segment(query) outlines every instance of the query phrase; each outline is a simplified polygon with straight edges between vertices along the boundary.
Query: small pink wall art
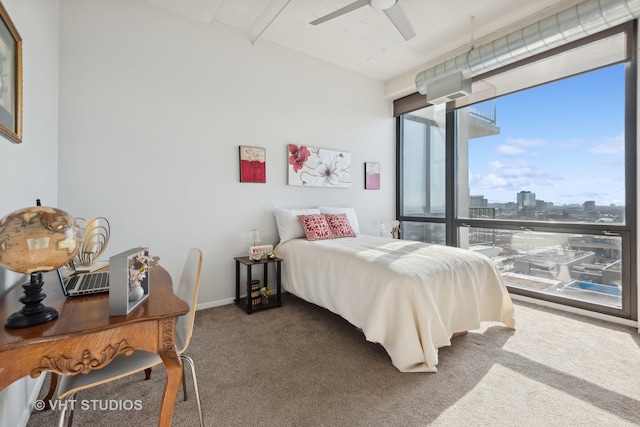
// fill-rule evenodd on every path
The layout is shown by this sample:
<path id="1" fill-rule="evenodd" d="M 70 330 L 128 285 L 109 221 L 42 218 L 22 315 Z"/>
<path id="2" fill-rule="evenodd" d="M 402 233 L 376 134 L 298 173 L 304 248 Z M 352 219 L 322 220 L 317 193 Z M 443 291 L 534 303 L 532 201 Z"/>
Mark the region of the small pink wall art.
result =
<path id="1" fill-rule="evenodd" d="M 366 162 L 365 165 L 365 189 L 369 189 L 376 190 L 380 189 L 380 163 Z"/>

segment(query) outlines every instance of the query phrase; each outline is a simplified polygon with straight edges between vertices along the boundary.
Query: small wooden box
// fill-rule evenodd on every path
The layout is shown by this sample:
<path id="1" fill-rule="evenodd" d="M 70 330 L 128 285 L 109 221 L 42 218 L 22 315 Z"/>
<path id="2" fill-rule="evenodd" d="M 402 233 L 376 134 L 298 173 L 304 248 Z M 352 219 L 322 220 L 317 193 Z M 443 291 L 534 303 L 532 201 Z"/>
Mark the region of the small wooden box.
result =
<path id="1" fill-rule="evenodd" d="M 109 266 L 109 312 L 110 316 L 127 315 L 149 297 L 149 248 L 137 247 L 110 257 Z M 136 281 L 140 283 L 141 287 L 144 291 L 143 296 L 134 301 L 129 301 L 131 288 L 130 284 Z M 138 279 L 139 275 L 143 275 L 143 279 Z"/>

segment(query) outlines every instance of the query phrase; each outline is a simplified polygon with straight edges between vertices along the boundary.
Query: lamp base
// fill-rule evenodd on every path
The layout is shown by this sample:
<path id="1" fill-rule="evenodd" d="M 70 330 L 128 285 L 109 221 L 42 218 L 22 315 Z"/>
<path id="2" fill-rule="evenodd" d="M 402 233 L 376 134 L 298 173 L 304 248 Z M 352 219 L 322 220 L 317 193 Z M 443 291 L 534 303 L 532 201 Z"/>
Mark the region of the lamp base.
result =
<path id="1" fill-rule="evenodd" d="M 54 308 L 43 306 L 43 309 L 36 313 L 25 314 L 21 311 L 14 313 L 8 317 L 5 323 L 5 328 L 12 329 L 24 328 L 48 322 L 58 318 L 58 312 Z"/>
<path id="2" fill-rule="evenodd" d="M 5 328 L 13 329 L 22 328 L 33 326 L 48 322 L 54 320 L 58 317 L 58 313 L 54 308 L 43 306 L 42 301 L 47 295 L 41 292 L 44 283 L 42 279 L 42 272 L 35 272 L 31 274 L 30 282 L 23 284 L 24 294 L 19 300 L 25 305 L 20 311 L 14 313 L 7 318 L 5 322 Z"/>

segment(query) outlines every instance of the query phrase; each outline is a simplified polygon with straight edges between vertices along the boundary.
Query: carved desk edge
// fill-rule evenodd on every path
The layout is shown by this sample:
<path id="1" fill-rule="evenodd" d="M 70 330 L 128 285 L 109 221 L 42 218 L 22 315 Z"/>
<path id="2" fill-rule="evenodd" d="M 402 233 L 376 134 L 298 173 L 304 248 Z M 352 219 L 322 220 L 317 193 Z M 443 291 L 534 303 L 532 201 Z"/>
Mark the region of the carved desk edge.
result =
<path id="1" fill-rule="evenodd" d="M 187 313 L 189 309 L 188 304 L 177 297 L 173 291 L 170 275 L 161 267 L 153 271 L 159 273 L 158 299 L 152 297 L 138 311 L 118 318 L 110 318 L 108 323 L 93 324 L 89 321 L 88 329 L 82 330 L 73 327 L 67 330 L 66 326 L 54 325 L 64 319 L 58 319 L 50 323 L 57 332 L 47 334 L 48 325 L 41 329 L 42 325 L 21 330 L 0 331 L 0 335 L 5 335 L 0 341 L 0 391 L 18 379 L 26 376 L 37 377 L 45 370 L 65 375 L 74 375 L 103 367 L 120 354 L 130 354 L 137 349 L 157 353 L 165 363 L 180 367 L 182 363 L 177 353 L 174 340 L 175 326 L 178 317 Z M 51 304 L 60 310 L 66 304 L 70 304 L 70 314 L 79 315 L 77 305 L 79 298 L 67 300 L 53 285 L 46 291 L 51 293 Z M 17 285 L 15 290 L 11 290 L 0 296 L 0 312 L 12 311 L 11 300 L 7 301 L 8 293 L 21 291 Z M 92 296 L 93 300 L 82 307 L 100 307 L 100 319 L 107 310 L 101 305 L 107 304 L 108 297 L 101 302 L 97 296 Z M 18 339 L 24 333 L 24 339 Z"/>
<path id="2" fill-rule="evenodd" d="M 131 355 L 136 349 L 159 354 L 161 358 L 169 360 L 178 366 L 182 366 L 181 360 L 177 353 L 174 340 L 175 318 L 143 321 L 134 325 L 124 326 L 55 341 L 43 341 L 13 348 L 0 352 L 0 390 L 24 376 L 38 377 L 44 370 L 63 375 L 75 375 L 104 367 L 120 354 Z"/>

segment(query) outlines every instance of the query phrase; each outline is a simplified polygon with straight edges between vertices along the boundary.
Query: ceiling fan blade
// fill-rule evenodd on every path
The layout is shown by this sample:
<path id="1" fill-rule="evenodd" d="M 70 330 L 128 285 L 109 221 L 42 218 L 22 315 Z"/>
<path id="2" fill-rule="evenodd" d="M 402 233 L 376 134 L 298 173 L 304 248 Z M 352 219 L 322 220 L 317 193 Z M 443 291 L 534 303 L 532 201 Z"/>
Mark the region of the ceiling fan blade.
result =
<path id="1" fill-rule="evenodd" d="M 397 3 L 390 8 L 385 10 L 384 11 L 393 24 L 401 34 L 406 41 L 412 38 L 416 35 L 415 31 L 412 25 L 408 19 L 404 11 L 400 5 L 398 1 Z"/>
<path id="2" fill-rule="evenodd" d="M 369 4 L 369 0 L 357 0 L 357 1 L 320 18 L 309 23 L 312 25 L 317 25 L 352 11 Z"/>

